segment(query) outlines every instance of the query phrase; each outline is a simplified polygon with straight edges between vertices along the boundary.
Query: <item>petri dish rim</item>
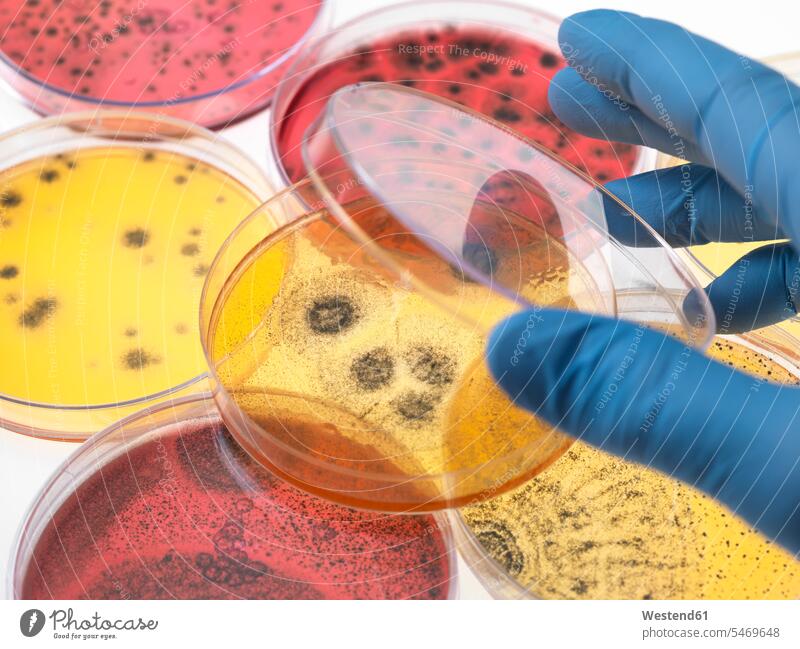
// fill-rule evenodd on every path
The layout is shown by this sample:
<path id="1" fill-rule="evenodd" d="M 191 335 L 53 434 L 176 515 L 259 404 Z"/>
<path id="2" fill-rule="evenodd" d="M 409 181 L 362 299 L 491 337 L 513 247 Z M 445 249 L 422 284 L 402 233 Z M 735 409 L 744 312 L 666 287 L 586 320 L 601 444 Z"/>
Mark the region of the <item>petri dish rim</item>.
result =
<path id="1" fill-rule="evenodd" d="M 17 599 L 19 582 L 26 574 L 29 555 L 39 539 L 42 531 L 53 511 L 57 511 L 74 490 L 103 465 L 158 435 L 159 431 L 191 421 L 217 421 L 225 425 L 217 408 L 211 392 L 206 391 L 154 405 L 127 416 L 105 428 L 74 450 L 56 469 L 27 508 L 15 535 L 7 566 L 3 595 L 8 599 Z M 446 599 L 457 599 L 460 589 L 457 547 L 450 518 L 441 511 L 421 515 L 433 517 L 442 536 L 450 577 Z M 126 427 L 180 408 L 185 408 L 189 411 L 181 417 L 166 421 L 131 436 L 125 434 Z M 55 491 L 62 476 L 69 476 L 74 488 Z M 105 445 L 109 447 L 96 456 L 93 451 Z"/>
<path id="2" fill-rule="evenodd" d="M 284 74 L 273 97 L 269 120 L 269 146 L 271 174 L 275 180 L 286 186 L 295 184 L 287 175 L 281 160 L 277 134 L 282 120 L 287 119 L 281 107 L 284 102 L 288 105 L 297 87 L 306 75 L 329 64 L 331 60 L 318 63 L 307 70 L 298 70 L 308 57 L 332 38 L 359 29 L 364 23 L 405 10 L 413 11 L 419 9 L 420 3 L 415 0 L 402 0 L 392 4 L 365 12 L 306 42 Z M 558 50 L 557 30 L 563 18 L 536 7 L 528 6 L 509 0 L 432 0 L 424 4 L 428 11 L 441 7 L 443 13 L 449 12 L 447 16 L 422 16 L 413 23 L 429 19 L 455 23 L 477 20 L 464 12 L 479 11 L 488 7 L 497 8 L 507 14 L 525 15 L 540 21 L 551 33 L 545 37 L 544 33 L 537 33 L 535 41 Z M 638 152 L 632 175 L 655 168 L 655 152 L 644 147 L 637 147 Z M 511 27 L 511 19 L 503 22 L 495 19 L 493 23 L 482 22 L 488 26 Z M 413 22 L 409 18 L 398 29 L 409 28 Z"/>
<path id="3" fill-rule="evenodd" d="M 329 21 L 333 0 L 318 0 L 319 10 L 306 32 L 277 60 L 252 73 L 246 78 L 225 87 L 179 99 L 136 102 L 129 102 L 117 100 L 106 100 L 90 95 L 70 92 L 46 82 L 27 72 L 22 67 L 10 60 L 0 48 L 0 64 L 41 89 L 67 99 L 101 107 L 108 107 L 112 110 L 121 108 L 142 109 L 185 105 L 221 96 L 240 89 L 257 81 L 293 59 L 317 30 Z M 6 80 L 5 84 L 16 96 L 20 93 Z M 270 102 L 275 98 L 274 92 Z M 263 106 L 257 110 L 264 110 Z M 63 113 L 71 115 L 75 113 Z"/>
<path id="4" fill-rule="evenodd" d="M 484 587 L 495 599 L 518 599 L 537 600 L 542 599 L 510 576 L 492 555 L 485 550 L 456 507 L 446 512 L 450 522 L 458 549 L 468 567 Z M 729 339 L 752 350 L 769 356 L 769 358 L 800 378 L 800 339 L 774 325 L 767 328 L 743 334 L 739 334 L 722 337 L 723 340 Z M 786 358 L 787 352 L 794 350 L 796 357 L 792 359 Z M 479 569 L 478 565 L 485 566 Z"/>
<path id="5" fill-rule="evenodd" d="M 231 157 L 243 165 L 235 167 L 243 174 L 253 173 L 246 182 L 241 178 L 232 178 L 254 193 L 256 183 L 261 184 L 261 193 L 273 192 L 271 184 L 255 162 L 238 147 L 206 127 L 173 117 L 132 110 L 92 110 L 49 116 L 4 132 L 0 137 L 0 144 L 33 132 L 43 133 L 52 129 L 65 128 L 78 138 L 96 136 L 108 140 L 108 146 L 122 146 L 139 143 L 149 146 L 182 142 L 188 137 L 197 137 L 212 145 L 212 154 L 216 163 Z M 79 442 L 87 438 L 92 432 L 77 433 L 42 428 L 10 419 L 2 414 L 2 404 L 6 403 L 45 412 L 91 413 L 131 407 L 165 399 L 171 395 L 177 395 L 208 380 L 208 370 L 177 384 L 152 393 L 114 402 L 81 404 L 60 404 L 30 400 L 0 392 L 0 426 L 31 437 Z M 163 126 L 174 128 L 181 135 L 172 137 L 169 133 L 157 136 L 146 130 L 138 139 L 130 136 L 116 139 L 112 130 L 108 133 L 103 125 L 106 121 L 123 123 L 127 120 L 141 124 L 149 123 L 157 128 Z M 4 170 L 26 161 L 61 151 L 81 149 L 80 142 L 76 141 L 37 152 L 35 148 L 27 150 L 23 158 L 12 157 L 7 164 L 0 154 L 0 169 Z"/>

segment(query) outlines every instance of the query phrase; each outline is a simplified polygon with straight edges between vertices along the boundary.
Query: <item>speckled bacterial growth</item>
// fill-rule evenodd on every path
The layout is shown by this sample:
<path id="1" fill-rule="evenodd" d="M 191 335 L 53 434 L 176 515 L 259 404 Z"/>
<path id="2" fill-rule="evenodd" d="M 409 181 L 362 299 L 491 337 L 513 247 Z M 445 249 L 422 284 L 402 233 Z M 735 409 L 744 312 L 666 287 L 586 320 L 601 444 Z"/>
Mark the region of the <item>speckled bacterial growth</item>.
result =
<path id="1" fill-rule="evenodd" d="M 433 25 L 429 28 L 397 32 L 357 47 L 314 71 L 294 93 L 278 119 L 276 135 L 277 150 L 288 177 L 296 182 L 305 176 L 300 144 L 308 128 L 320 114 L 329 96 L 341 87 L 358 82 L 379 81 L 396 82 L 446 98 L 481 112 L 546 147 L 601 182 L 629 175 L 633 168 L 637 154 L 636 148 L 625 144 L 612 144 L 581 135 L 567 128 L 552 112 L 547 101 L 547 90 L 551 77 L 566 64 L 560 54 L 507 31 L 467 26 Z"/>
<path id="2" fill-rule="evenodd" d="M 556 463 L 525 485 L 493 500 L 461 510 L 462 517 L 483 548 L 510 578 L 540 598 L 614 599 L 731 599 L 796 598 L 800 592 L 800 565 L 789 553 L 769 542 L 707 496 L 665 476 L 576 442 Z M 710 356 L 761 378 L 798 385 L 798 377 L 760 353 L 727 339 L 716 339 L 709 351 Z M 476 567 L 483 572 L 489 566 L 485 563 Z"/>
<path id="3" fill-rule="evenodd" d="M 246 1 L 242 0 L 99 0 L 5 0 L 0 6 L 0 51 L 27 74 L 67 95 L 76 95 L 106 101 L 129 102 L 169 102 L 167 108 L 173 114 L 181 109 L 179 104 L 189 98 L 222 92 L 275 64 L 276 68 L 208 108 L 195 109 L 194 116 L 203 123 L 228 121 L 251 109 L 251 103 L 271 94 L 284 68 L 278 62 L 308 31 L 320 11 L 321 0 Z M 53 97 L 53 109 L 70 101 L 65 97 Z M 33 93 L 33 101 L 42 101 Z"/>
<path id="4" fill-rule="evenodd" d="M 258 205 L 258 199 L 233 178 L 199 161 L 166 152 L 145 152 L 120 147 L 88 149 L 37 159 L 0 172 L 0 350 L 4 371 L 0 373 L 0 392 L 22 400 L 65 405 L 114 403 L 161 392 L 207 371 L 196 322 L 200 295 L 207 270 L 219 246 L 236 224 Z"/>
<path id="5" fill-rule="evenodd" d="M 422 505 L 433 508 L 445 501 L 474 497 L 488 488 L 501 491 L 508 482 L 531 475 L 565 448 L 566 438 L 524 411 L 511 406 L 495 386 L 483 362 L 485 338 L 479 329 L 385 274 L 371 259 L 354 249 L 354 244 L 325 221 L 313 219 L 255 249 L 223 293 L 211 346 L 218 376 L 236 404 L 273 436 L 276 422 L 268 421 L 277 407 L 276 391 L 304 395 L 336 405 L 364 424 L 326 436 L 320 432 L 307 439 L 322 465 L 355 471 L 357 475 L 379 471 L 402 476 L 437 475 L 416 493 L 410 484 L 389 489 L 362 485 L 359 501 L 349 501 L 346 491 L 355 485 L 335 482 L 328 473 L 294 476 L 311 484 L 338 487 L 326 496 L 351 504 L 395 510 Z M 497 275 L 507 270 L 526 278 L 525 294 L 537 303 L 569 306 L 569 290 L 590 279 L 569 269 L 564 250 L 531 241 L 531 250 L 515 250 L 513 260 L 498 252 Z M 419 275 L 447 282 L 454 305 L 480 311 L 488 322 L 496 322 L 513 306 L 473 281 L 466 281 L 440 258 L 430 254 L 409 257 L 409 264 Z M 300 454 L 309 454 L 296 429 L 282 441 L 295 446 Z M 384 213 L 379 208 L 357 209 L 361 219 L 381 219 Z M 413 243 L 401 238 L 396 245 L 412 250 Z M 364 462 L 337 461 L 331 458 L 358 458 Z M 458 481 L 445 476 L 461 471 Z M 248 439 L 264 434 L 257 430 Z"/>
<path id="6" fill-rule="evenodd" d="M 171 426 L 104 465 L 78 485 L 54 513 L 37 542 L 19 593 L 20 598 L 54 599 L 323 599 L 327 598 L 394 599 L 445 599 L 450 591 L 449 551 L 437 522 L 431 516 L 389 516 L 359 512 L 306 495 L 269 474 L 246 455 L 217 421 L 198 420 Z"/>

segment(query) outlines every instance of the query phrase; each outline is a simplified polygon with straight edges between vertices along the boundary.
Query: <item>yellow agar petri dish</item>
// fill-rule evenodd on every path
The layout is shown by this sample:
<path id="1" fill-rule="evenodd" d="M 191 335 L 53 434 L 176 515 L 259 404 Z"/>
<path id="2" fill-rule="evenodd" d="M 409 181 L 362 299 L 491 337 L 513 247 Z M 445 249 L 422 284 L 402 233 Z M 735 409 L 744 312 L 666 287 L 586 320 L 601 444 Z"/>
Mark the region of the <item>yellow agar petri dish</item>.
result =
<path id="1" fill-rule="evenodd" d="M 790 553 L 773 544 L 709 496 L 652 469 L 620 459 L 578 441 L 555 464 L 528 483 L 493 500 L 453 512 L 454 525 L 458 528 L 459 546 L 478 577 L 495 596 L 510 598 L 612 599 L 791 599 L 800 596 L 800 563 Z M 759 334 L 714 338 L 707 355 L 761 379 L 792 385 L 800 384 L 798 341 L 774 327 Z"/>
<path id="2" fill-rule="evenodd" d="M 700 324 L 688 323 L 680 305 L 687 292 L 698 289 L 672 252 L 646 227 L 637 234 L 649 244 L 647 261 L 611 234 L 605 223 L 605 196 L 598 186 L 549 152 L 481 116 L 429 94 L 395 85 L 376 83 L 345 88 L 333 97 L 323 118 L 307 135 L 305 151 L 309 177 L 266 202 L 231 235 L 210 269 L 201 307 L 201 331 L 214 381 L 214 395 L 230 431 L 251 454 L 278 475 L 308 491 L 351 506 L 388 511 L 430 511 L 481 500 L 517 486 L 552 463 L 572 442 L 564 434 L 519 408 L 498 388 L 483 359 L 490 330 L 507 315 L 538 305 L 633 317 L 638 321 L 670 325 L 698 346 L 705 344 L 714 322 L 709 310 Z M 625 223 L 642 225 L 632 213 Z"/>
<path id="3" fill-rule="evenodd" d="M 97 116 L 82 116 L 44 121 L 4 136 L 0 188 L 0 353 L 8 370 L 0 374 L 0 424 L 33 435 L 78 440 L 134 409 L 181 391 L 202 389 L 207 368 L 199 338 L 197 313 L 204 279 L 216 251 L 236 225 L 257 206 L 268 188 L 255 167 L 236 150 L 199 128 L 164 118 Z"/>

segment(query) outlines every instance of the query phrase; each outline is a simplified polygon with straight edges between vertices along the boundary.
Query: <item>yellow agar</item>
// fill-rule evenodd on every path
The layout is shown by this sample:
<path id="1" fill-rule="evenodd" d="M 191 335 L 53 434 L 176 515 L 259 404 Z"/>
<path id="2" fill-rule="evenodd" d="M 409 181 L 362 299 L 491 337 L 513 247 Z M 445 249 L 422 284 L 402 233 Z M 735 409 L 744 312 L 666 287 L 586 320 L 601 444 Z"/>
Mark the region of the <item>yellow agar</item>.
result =
<path id="1" fill-rule="evenodd" d="M 0 352 L 5 370 L 0 375 L 0 393 L 22 400 L 63 405 L 96 405 L 130 400 L 167 390 L 207 371 L 198 332 L 198 309 L 204 278 L 215 253 L 230 231 L 259 204 L 256 196 L 229 175 L 198 160 L 168 152 L 116 147 L 85 149 L 33 160 L 0 173 Z"/>
<path id="2" fill-rule="evenodd" d="M 462 517 L 483 548 L 511 578 L 534 595 L 543 598 L 612 599 L 701 599 L 796 598 L 800 593 L 800 564 L 787 552 L 769 542 L 705 494 L 663 475 L 577 442 L 559 460 L 529 483 L 500 497 L 462 510 Z M 797 385 L 798 377 L 757 351 L 725 339 L 715 340 L 708 354 L 757 377 Z"/>

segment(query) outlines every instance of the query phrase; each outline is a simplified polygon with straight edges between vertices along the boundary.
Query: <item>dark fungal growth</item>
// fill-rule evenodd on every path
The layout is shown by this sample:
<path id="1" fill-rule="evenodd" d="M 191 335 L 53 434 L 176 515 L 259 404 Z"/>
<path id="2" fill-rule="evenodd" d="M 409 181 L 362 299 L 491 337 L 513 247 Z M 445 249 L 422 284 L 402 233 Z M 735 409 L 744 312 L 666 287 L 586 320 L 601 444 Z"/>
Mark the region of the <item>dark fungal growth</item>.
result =
<path id="1" fill-rule="evenodd" d="M 25 328 L 37 328 L 46 320 L 54 314 L 58 306 L 57 300 L 53 298 L 39 298 L 19 316 L 19 325 Z"/>
<path id="2" fill-rule="evenodd" d="M 474 523 L 473 527 L 478 530 L 475 534 L 480 544 L 487 550 L 488 554 L 498 562 L 511 577 L 518 577 L 522 572 L 525 565 L 525 558 L 512 531 L 504 524 L 498 521 L 484 521 Z"/>
<path id="3" fill-rule="evenodd" d="M 22 203 L 22 195 L 18 192 L 14 190 L 2 190 L 0 193 L 0 207 L 7 208 L 11 208 L 16 207 Z"/>
<path id="4" fill-rule="evenodd" d="M 455 363 L 450 356 L 429 346 L 421 346 L 413 349 L 409 354 L 408 361 L 412 375 L 419 380 L 432 386 L 439 387 L 452 384 L 455 377 Z"/>
<path id="5" fill-rule="evenodd" d="M 141 348 L 134 348 L 125 353 L 122 358 L 122 361 L 124 368 L 132 370 L 139 370 L 144 369 L 152 365 L 160 362 L 158 358 Z"/>
<path id="6" fill-rule="evenodd" d="M 124 234 L 123 242 L 126 247 L 133 248 L 141 248 L 147 245 L 150 239 L 150 235 L 149 232 L 141 228 L 126 231 Z"/>
<path id="7" fill-rule="evenodd" d="M 395 363 L 394 359 L 387 349 L 381 347 L 366 352 L 353 361 L 350 372 L 353 378 L 362 390 L 371 391 L 384 387 L 391 382 L 395 374 Z"/>
<path id="8" fill-rule="evenodd" d="M 306 312 L 306 321 L 313 332 L 325 335 L 338 334 L 348 329 L 357 321 L 359 316 L 356 307 L 348 297 L 339 295 L 333 295 L 316 299 Z"/>
<path id="9" fill-rule="evenodd" d="M 397 398 L 394 403 L 395 410 L 402 418 L 408 422 L 423 422 L 428 420 L 432 417 L 437 401 L 434 395 L 421 392 L 412 391 L 408 391 Z"/>
<path id="10" fill-rule="evenodd" d="M 42 181 L 49 184 L 56 181 L 60 176 L 59 172 L 54 169 L 45 169 L 41 171 L 39 176 Z"/>
<path id="11" fill-rule="evenodd" d="M 4 265 L 0 270 L 0 279 L 12 279 L 18 276 L 19 270 L 16 266 L 12 265 Z"/>
<path id="12" fill-rule="evenodd" d="M 539 60 L 540 65 L 544 68 L 554 68 L 558 66 L 560 62 L 559 58 L 553 53 L 549 52 L 544 52 L 541 56 Z"/>
<path id="13" fill-rule="evenodd" d="M 195 256 L 200 253 L 200 248 L 198 244 L 194 243 L 187 243 L 182 246 L 181 250 L 181 254 L 185 256 Z"/>

